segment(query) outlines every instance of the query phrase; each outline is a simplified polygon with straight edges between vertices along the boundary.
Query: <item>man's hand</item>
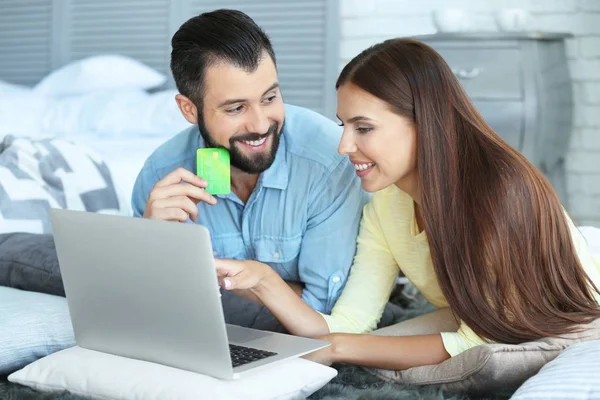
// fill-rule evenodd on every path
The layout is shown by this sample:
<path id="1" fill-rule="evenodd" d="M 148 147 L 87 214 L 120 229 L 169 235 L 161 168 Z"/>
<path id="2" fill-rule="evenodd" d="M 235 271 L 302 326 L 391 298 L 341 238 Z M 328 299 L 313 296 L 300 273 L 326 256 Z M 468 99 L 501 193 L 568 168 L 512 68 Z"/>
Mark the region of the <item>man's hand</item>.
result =
<path id="1" fill-rule="evenodd" d="M 198 215 L 198 210 L 197 203 L 201 201 L 211 205 L 216 205 L 216 199 L 204 190 L 208 183 L 203 179 L 183 168 L 178 168 L 167 175 L 155 184 L 149 195 L 143 217 L 153 219 L 186 222 L 188 217 L 196 223 Z"/>

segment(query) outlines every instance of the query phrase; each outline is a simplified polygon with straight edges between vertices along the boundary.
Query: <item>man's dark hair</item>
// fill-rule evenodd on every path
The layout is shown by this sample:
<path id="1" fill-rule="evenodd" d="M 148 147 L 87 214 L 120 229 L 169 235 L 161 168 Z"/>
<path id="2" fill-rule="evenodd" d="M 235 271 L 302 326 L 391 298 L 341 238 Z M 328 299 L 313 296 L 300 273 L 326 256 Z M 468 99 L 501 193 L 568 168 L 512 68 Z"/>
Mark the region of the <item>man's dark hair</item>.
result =
<path id="1" fill-rule="evenodd" d="M 204 95 L 204 79 L 207 68 L 217 62 L 226 62 L 249 72 L 255 71 L 261 59 L 262 52 L 266 50 L 275 64 L 275 58 L 272 46 L 266 33 L 246 14 L 237 10 L 221 9 L 215 11 L 204 13 L 190 19 L 184 23 L 174 35 L 172 39 L 171 68 L 178 91 L 191 100 L 202 115 L 202 102 Z"/>

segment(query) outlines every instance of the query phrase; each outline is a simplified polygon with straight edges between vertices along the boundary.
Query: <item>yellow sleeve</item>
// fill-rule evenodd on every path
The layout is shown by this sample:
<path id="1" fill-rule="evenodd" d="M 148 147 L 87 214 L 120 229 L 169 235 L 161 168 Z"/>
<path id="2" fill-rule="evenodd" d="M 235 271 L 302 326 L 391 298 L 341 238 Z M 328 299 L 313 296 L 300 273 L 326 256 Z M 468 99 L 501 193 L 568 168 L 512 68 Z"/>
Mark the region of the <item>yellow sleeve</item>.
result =
<path id="1" fill-rule="evenodd" d="M 441 334 L 444 346 L 447 352 L 453 357 L 475 346 L 491 343 L 478 336 L 470 327 L 463 322 L 462 321 L 457 332 L 442 332 Z"/>
<path id="2" fill-rule="evenodd" d="M 583 269 L 590 280 L 596 287 L 600 289 L 600 262 L 598 256 L 593 254 L 592 250 L 588 242 L 588 238 L 595 242 L 596 236 L 600 239 L 600 233 L 596 232 L 594 228 L 583 227 L 580 229 L 575 226 L 571 219 L 567 216 L 567 218 L 573 243 Z M 594 292 L 594 296 L 599 305 L 600 303 L 600 293 Z M 582 233 L 586 231 L 586 235 Z"/>
<path id="3" fill-rule="evenodd" d="M 399 268 L 390 250 L 386 239 L 383 235 L 372 201 L 364 207 L 357 243 L 357 250 L 347 283 L 343 290 L 330 315 L 322 314 L 328 325 L 330 332 L 361 333 L 369 332 L 375 329 L 383 313 L 384 308 L 389 299 Z"/>

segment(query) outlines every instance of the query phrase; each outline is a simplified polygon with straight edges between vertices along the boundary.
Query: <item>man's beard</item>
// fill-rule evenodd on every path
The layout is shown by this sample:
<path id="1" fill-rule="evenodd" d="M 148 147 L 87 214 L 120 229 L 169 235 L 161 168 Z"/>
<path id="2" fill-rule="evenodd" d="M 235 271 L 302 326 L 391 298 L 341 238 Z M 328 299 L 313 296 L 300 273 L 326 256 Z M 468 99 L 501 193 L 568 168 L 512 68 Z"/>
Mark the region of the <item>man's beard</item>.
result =
<path id="1" fill-rule="evenodd" d="M 229 143 L 230 165 L 248 174 L 260 174 L 269 168 L 274 161 L 279 144 L 279 124 L 275 121 L 269 128 L 267 132 L 261 134 L 257 133 L 248 133 L 234 136 L 230 138 Z M 264 138 L 268 141 L 272 136 L 272 142 L 270 151 L 257 153 L 250 157 L 246 156 L 239 148 L 236 142 L 243 141 L 256 141 Z M 202 118 L 199 118 L 198 126 L 207 148 L 226 148 L 218 144 L 213 140 L 211 135 L 204 124 Z"/>

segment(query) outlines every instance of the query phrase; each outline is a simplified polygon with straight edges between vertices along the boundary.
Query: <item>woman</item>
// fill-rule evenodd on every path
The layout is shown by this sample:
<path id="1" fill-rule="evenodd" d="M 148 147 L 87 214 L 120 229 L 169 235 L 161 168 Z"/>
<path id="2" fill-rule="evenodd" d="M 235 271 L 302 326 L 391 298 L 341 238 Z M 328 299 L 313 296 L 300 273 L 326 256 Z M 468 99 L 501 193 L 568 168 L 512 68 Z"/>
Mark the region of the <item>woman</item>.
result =
<path id="1" fill-rule="evenodd" d="M 266 265 L 253 261 L 217 261 L 217 269 L 224 287 L 263 302 L 292 334 L 311 337 L 323 337 L 333 345 L 308 357 L 324 363 L 345 362 L 394 370 L 439 363 L 471 347 L 487 342 L 516 343 L 568 333 L 600 316 L 600 264 L 592 258 L 581 235 L 567 216 L 550 184 L 523 156 L 508 145 L 485 123 L 442 58 L 428 46 L 412 40 L 396 39 L 386 41 L 362 52 L 344 68 L 337 82 L 338 98 L 338 117 L 345 127 L 338 152 L 348 155 L 362 181 L 363 189 L 374 193 L 370 203 L 365 207 L 359 235 L 357 253 L 346 287 L 330 315 L 323 315 L 311 309 Z M 438 307 L 450 307 L 461 323 L 458 331 L 423 336 L 385 337 L 335 332 L 363 333 L 375 329 L 400 269 L 432 304 Z"/>

